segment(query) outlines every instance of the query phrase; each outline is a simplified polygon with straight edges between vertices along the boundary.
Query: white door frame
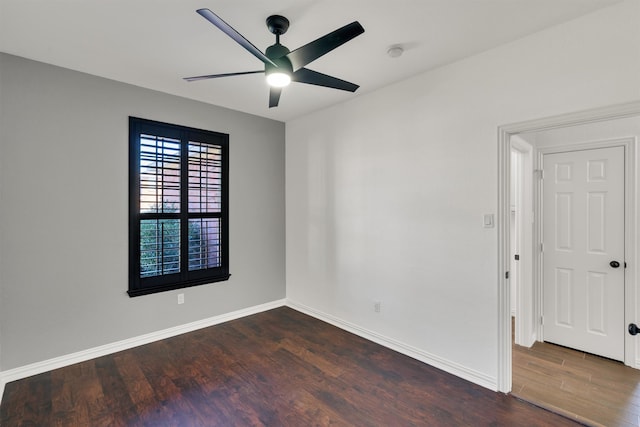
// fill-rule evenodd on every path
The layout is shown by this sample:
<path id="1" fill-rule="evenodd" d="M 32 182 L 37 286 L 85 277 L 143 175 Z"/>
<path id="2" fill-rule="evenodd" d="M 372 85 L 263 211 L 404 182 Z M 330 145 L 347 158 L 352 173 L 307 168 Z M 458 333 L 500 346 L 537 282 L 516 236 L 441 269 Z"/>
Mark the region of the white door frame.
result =
<path id="1" fill-rule="evenodd" d="M 510 184 L 511 136 L 526 132 L 532 132 L 636 116 L 640 116 L 640 101 L 617 105 L 506 125 L 498 127 L 498 209 L 497 214 L 498 248 L 498 317 L 497 390 L 505 393 L 511 392 L 512 380 L 512 367 L 510 291 L 508 276 L 510 261 Z M 638 321 L 638 292 L 636 281 L 638 271 L 637 252 L 638 241 L 637 234 L 637 208 L 635 198 L 636 192 L 635 185 L 637 178 L 635 167 L 638 163 L 636 146 L 637 140 L 631 144 L 633 151 L 625 160 L 631 169 L 627 169 L 630 183 L 626 187 L 625 196 L 629 196 L 625 209 L 625 257 L 628 264 L 625 273 L 625 322 Z M 625 334 L 625 364 L 640 369 L 637 339 Z M 540 215 L 536 212 L 534 227 L 534 238 L 540 243 Z M 534 270 L 539 272 L 541 265 L 538 251 L 534 251 Z"/>
<path id="2" fill-rule="evenodd" d="M 515 343 L 529 348 L 535 341 L 538 333 L 537 327 L 539 322 L 535 322 L 538 304 L 534 297 L 534 289 L 533 285 L 535 278 L 533 267 L 534 253 L 533 225 L 534 193 L 533 173 L 535 160 L 534 147 L 524 139 L 518 138 L 511 138 L 511 148 L 519 153 L 516 183 L 515 200 L 510 201 L 511 207 L 515 205 L 516 213 L 516 233 L 517 251 L 519 256 L 517 277 L 510 273 L 510 279 L 515 278 L 517 282 L 511 289 L 516 289 Z"/>

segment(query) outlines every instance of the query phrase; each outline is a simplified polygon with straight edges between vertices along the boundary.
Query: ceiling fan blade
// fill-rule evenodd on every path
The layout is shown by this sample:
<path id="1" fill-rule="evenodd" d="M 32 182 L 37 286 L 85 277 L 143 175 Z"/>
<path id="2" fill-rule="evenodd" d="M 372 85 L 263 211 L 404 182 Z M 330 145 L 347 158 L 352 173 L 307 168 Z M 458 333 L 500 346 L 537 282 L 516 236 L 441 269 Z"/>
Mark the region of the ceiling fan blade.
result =
<path id="1" fill-rule="evenodd" d="M 270 87 L 269 102 L 269 108 L 276 107 L 278 106 L 279 100 L 282 90 L 282 88 L 280 88 Z"/>
<path id="2" fill-rule="evenodd" d="M 337 89 L 351 92 L 355 92 L 359 87 L 359 85 L 334 77 L 324 74 L 306 68 L 302 68 L 292 74 L 292 81 L 293 81 Z"/>
<path id="3" fill-rule="evenodd" d="M 234 40 L 259 59 L 266 64 L 276 66 L 276 64 L 272 61 L 262 52 L 227 23 L 209 9 L 203 8 L 196 11 L 199 14 L 216 26 L 222 31 Z"/>
<path id="4" fill-rule="evenodd" d="M 260 70 L 256 71 L 252 71 L 240 72 L 231 73 L 217 74 L 198 76 L 182 78 L 185 80 L 190 82 L 195 81 L 210 79 L 216 78 L 233 76 L 242 75 L 264 73 L 264 70 Z"/>
<path id="5" fill-rule="evenodd" d="M 364 29 L 359 22 L 355 21 L 347 25 L 315 40 L 287 54 L 286 57 L 290 60 L 294 70 L 298 70 L 311 62 L 363 33 Z"/>

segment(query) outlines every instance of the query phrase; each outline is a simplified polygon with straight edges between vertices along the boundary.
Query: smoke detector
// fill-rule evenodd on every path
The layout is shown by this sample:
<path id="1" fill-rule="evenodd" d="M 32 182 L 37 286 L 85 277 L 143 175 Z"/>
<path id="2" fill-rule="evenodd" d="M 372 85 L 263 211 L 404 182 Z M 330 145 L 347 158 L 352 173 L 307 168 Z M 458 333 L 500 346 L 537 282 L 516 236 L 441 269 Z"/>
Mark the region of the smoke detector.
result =
<path id="1" fill-rule="evenodd" d="M 394 58 L 400 57 L 403 54 L 404 50 L 401 46 L 392 46 L 392 47 L 388 49 L 387 53 L 389 57 Z"/>

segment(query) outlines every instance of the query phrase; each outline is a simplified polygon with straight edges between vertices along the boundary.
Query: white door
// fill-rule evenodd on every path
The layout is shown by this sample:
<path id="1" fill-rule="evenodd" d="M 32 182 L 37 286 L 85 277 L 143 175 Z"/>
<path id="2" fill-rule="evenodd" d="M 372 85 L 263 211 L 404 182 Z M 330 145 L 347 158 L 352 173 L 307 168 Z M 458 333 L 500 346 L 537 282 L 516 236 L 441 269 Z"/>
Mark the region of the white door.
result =
<path id="1" fill-rule="evenodd" d="M 543 322 L 544 340 L 550 342 L 610 358 L 624 361 L 624 147 L 612 147 L 544 155 L 543 190 Z"/>

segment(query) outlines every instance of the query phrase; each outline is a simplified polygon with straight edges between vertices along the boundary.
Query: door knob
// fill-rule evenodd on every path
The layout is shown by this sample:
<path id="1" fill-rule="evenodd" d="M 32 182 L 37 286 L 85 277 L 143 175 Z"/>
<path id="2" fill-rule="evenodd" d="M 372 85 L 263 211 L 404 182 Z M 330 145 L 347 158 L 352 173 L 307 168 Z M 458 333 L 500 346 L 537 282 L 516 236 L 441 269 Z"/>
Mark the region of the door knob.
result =
<path id="1" fill-rule="evenodd" d="M 618 268 L 620 267 L 620 263 L 617 261 L 612 261 L 609 263 L 612 268 Z"/>
<path id="2" fill-rule="evenodd" d="M 636 324 L 632 323 L 628 325 L 628 331 L 630 334 L 635 336 L 636 335 L 640 332 L 640 329 Z"/>

